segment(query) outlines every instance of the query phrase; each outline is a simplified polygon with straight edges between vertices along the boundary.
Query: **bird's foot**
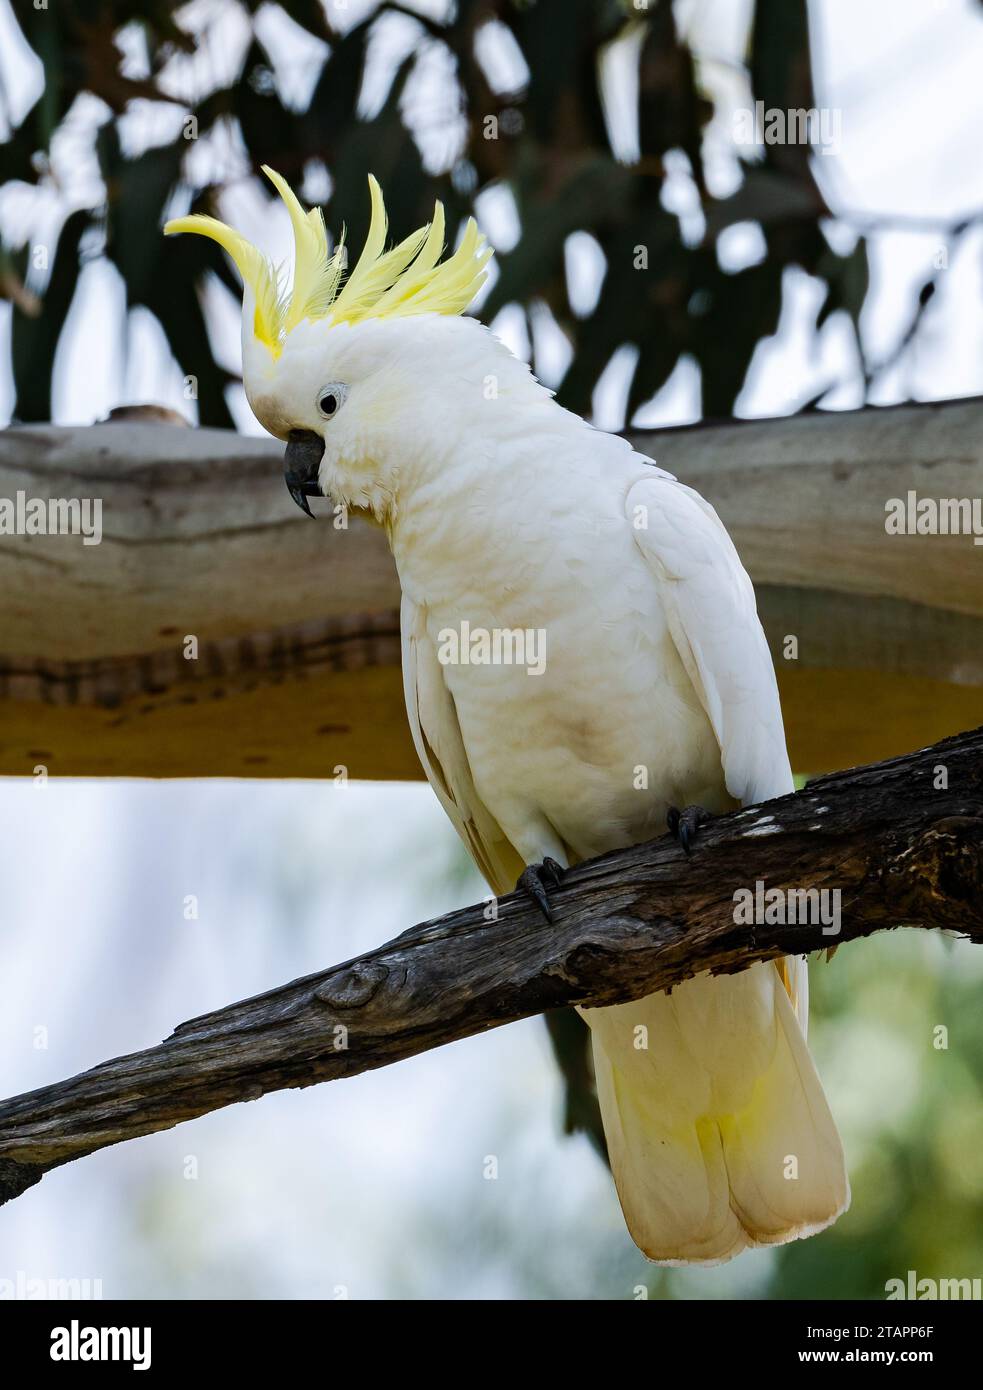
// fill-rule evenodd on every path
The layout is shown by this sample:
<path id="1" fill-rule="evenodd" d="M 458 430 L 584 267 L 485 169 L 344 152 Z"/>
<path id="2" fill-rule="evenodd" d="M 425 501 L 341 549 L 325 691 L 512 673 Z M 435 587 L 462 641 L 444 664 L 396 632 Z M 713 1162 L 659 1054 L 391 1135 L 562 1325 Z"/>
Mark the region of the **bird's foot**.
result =
<path id="1" fill-rule="evenodd" d="M 689 805 L 681 811 L 677 807 L 669 806 L 666 823 L 670 834 L 678 841 L 685 853 L 689 855 L 691 845 L 695 840 L 702 825 L 713 818 L 712 813 L 697 805 Z"/>
<path id="2" fill-rule="evenodd" d="M 548 922 L 553 923 L 553 915 L 546 886 L 556 888 L 560 883 L 566 870 L 552 857 L 545 857 L 541 863 L 529 865 L 523 871 L 516 884 L 516 891 L 522 890 L 533 900 L 540 909 Z"/>

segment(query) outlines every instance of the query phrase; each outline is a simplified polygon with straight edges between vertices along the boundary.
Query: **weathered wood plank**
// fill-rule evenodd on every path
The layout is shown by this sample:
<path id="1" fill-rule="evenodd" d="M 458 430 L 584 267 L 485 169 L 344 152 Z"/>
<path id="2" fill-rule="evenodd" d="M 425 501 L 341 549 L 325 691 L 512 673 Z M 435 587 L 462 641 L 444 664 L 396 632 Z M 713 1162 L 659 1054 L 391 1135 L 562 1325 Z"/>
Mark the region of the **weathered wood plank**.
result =
<path id="1" fill-rule="evenodd" d="M 33 426 L 0 431 L 0 496 L 98 497 L 103 505 L 103 542 L 84 547 L 78 537 L 0 536 L 0 774 L 25 775 L 41 764 L 53 774 L 167 776 L 216 775 L 320 776 L 338 764 L 365 778 L 420 776 L 403 714 L 397 639 L 398 580 L 382 533 L 358 520 L 336 530 L 327 501 L 316 525 L 297 512 L 282 485 L 280 444 L 221 432 L 122 422 L 80 430 Z M 983 549 L 966 536 L 888 536 L 884 502 L 911 489 L 924 496 L 983 497 L 983 401 L 974 400 L 695 427 L 636 437 L 635 443 L 714 502 L 753 577 L 779 675 L 793 761 L 802 770 L 817 771 L 891 755 L 983 719 Z M 186 637 L 198 640 L 197 659 L 186 659 Z M 795 658 L 786 656 L 789 635 L 799 642 Z"/>

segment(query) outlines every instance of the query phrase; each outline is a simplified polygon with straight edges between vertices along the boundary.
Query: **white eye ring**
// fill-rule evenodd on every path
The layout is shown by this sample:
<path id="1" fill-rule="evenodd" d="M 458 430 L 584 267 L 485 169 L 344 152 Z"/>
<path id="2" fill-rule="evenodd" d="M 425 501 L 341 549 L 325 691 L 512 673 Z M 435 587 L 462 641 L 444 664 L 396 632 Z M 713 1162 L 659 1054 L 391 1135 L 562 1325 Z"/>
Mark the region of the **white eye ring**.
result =
<path id="1" fill-rule="evenodd" d="M 347 397 L 348 389 L 344 383 L 328 383 L 318 391 L 316 401 L 317 408 L 322 417 L 326 419 L 331 419 L 337 414 Z"/>

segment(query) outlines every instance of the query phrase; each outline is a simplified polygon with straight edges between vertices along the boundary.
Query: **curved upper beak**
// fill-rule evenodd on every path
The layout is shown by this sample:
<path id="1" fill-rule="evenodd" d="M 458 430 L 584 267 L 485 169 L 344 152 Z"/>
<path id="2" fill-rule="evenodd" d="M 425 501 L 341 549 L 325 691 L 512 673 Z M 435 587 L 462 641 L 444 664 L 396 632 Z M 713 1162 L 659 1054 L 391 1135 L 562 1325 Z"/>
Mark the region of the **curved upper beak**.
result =
<path id="1" fill-rule="evenodd" d="M 299 429 L 290 431 L 284 459 L 284 477 L 290 495 L 299 507 L 310 516 L 314 515 L 307 500 L 310 495 L 323 495 L 318 480 L 319 469 L 325 446 L 323 438 L 313 431 Z"/>

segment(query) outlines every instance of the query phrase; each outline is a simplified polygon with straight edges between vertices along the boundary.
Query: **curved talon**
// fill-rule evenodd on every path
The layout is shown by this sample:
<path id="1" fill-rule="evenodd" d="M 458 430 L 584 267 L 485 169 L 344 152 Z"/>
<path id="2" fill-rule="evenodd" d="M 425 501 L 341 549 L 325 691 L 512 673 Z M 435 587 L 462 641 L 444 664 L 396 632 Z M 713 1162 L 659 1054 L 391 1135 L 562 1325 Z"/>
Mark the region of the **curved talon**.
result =
<path id="1" fill-rule="evenodd" d="M 687 857 L 691 851 L 691 846 L 697 837 L 700 826 L 712 819 L 712 814 L 699 805 L 689 805 L 681 811 L 672 805 L 668 809 L 666 822 L 669 832 L 679 843 Z"/>
<path id="2" fill-rule="evenodd" d="M 557 861 L 551 857 L 547 856 L 542 862 L 541 869 L 543 875 L 549 878 L 553 887 L 559 886 L 565 873 L 565 868 Z"/>
<path id="3" fill-rule="evenodd" d="M 566 870 L 554 859 L 547 856 L 541 863 L 528 866 L 524 869 L 517 882 L 515 889 L 524 891 L 539 907 L 549 924 L 554 921 L 546 886 L 558 887 Z"/>

